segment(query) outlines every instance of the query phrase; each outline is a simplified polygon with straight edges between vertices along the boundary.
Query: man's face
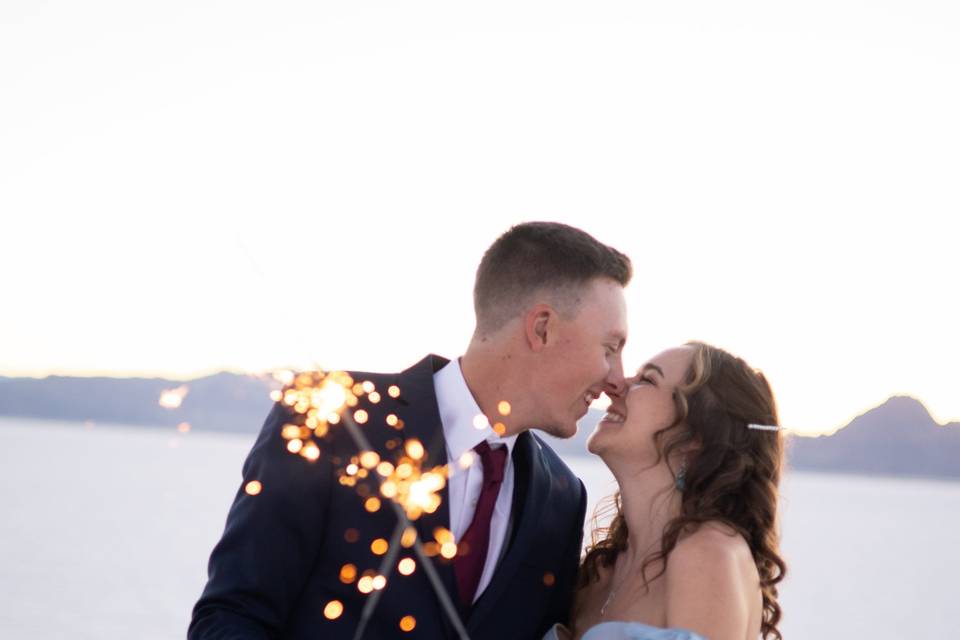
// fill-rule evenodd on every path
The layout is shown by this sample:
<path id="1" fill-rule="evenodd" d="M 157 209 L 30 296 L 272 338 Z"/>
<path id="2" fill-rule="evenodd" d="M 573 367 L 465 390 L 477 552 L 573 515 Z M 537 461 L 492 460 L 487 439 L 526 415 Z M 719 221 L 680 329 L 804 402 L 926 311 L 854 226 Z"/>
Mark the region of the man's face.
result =
<path id="1" fill-rule="evenodd" d="M 621 284 L 606 278 L 598 278 L 584 286 L 580 304 L 572 318 L 557 317 L 555 340 L 543 350 L 536 377 L 539 384 L 540 428 L 554 436 L 568 438 L 576 434 L 578 420 L 586 414 L 591 403 L 604 392 L 622 390 L 624 384 L 622 350 L 627 337 L 626 305 Z"/>

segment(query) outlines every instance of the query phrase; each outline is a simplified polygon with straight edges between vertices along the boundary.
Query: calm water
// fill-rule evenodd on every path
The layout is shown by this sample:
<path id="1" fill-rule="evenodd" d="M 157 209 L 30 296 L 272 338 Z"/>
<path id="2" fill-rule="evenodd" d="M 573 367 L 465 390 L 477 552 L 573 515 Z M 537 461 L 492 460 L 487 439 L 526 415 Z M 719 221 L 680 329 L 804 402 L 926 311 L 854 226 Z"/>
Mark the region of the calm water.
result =
<path id="1" fill-rule="evenodd" d="M 183 638 L 191 606 L 204 585 L 207 555 L 221 532 L 226 512 L 240 479 L 240 466 L 253 437 L 156 430 L 0 419 L 0 638 L 50 640 L 63 638 L 109 640 Z M 947 637 L 956 632 L 956 576 L 960 574 L 960 556 L 955 545 L 960 524 L 960 483 L 866 478 L 794 473 L 784 482 L 784 550 L 791 572 L 781 591 L 785 617 L 781 628 L 787 640 L 842 638 L 897 639 Z M 594 500 L 612 491 L 611 478 L 597 461 L 583 457 L 574 464 Z"/>

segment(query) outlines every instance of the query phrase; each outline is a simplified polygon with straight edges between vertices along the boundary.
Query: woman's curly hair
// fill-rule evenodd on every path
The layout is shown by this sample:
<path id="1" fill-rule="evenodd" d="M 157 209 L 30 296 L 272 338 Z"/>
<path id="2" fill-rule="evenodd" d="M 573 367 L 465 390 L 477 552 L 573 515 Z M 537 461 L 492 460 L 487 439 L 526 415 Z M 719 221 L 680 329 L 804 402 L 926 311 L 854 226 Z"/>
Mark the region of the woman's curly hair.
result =
<path id="1" fill-rule="evenodd" d="M 663 532 L 660 549 L 644 559 L 641 571 L 646 584 L 664 573 L 667 559 L 682 535 L 690 533 L 706 522 L 721 522 L 736 530 L 748 543 L 759 573 L 763 602 L 761 633 L 764 639 L 783 640 L 777 626 L 781 618 L 777 585 L 786 574 L 786 564 L 779 554 L 779 535 L 777 529 L 778 489 L 784 452 L 783 434 L 778 431 L 748 429 L 748 424 L 778 425 L 778 420 L 774 397 L 766 378 L 742 360 L 721 349 L 699 342 L 689 342 L 694 349 L 692 362 L 683 382 L 674 393 L 677 417 L 674 423 L 654 434 L 658 463 L 665 459 L 675 477 L 674 461 L 684 452 L 686 459 L 680 515 L 669 522 Z M 599 566 L 609 567 L 627 546 L 628 532 L 618 491 L 608 509 L 599 508 L 593 518 L 592 540 L 581 565 L 578 581 L 578 590 L 599 579 Z M 608 527 L 601 527 L 598 521 L 612 509 L 614 515 Z M 656 564 L 660 570 L 648 580 L 647 568 Z"/>

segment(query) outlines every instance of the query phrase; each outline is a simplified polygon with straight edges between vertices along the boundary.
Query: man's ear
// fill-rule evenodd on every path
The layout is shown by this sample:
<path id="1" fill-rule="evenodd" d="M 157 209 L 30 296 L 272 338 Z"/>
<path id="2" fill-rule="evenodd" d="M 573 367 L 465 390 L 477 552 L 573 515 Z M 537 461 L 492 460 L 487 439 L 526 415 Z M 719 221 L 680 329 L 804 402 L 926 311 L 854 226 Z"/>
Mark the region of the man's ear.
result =
<path id="1" fill-rule="evenodd" d="M 532 351 L 539 352 L 555 339 L 557 315 L 553 308 L 545 304 L 538 304 L 527 311 L 524 317 L 524 325 L 526 341 Z"/>

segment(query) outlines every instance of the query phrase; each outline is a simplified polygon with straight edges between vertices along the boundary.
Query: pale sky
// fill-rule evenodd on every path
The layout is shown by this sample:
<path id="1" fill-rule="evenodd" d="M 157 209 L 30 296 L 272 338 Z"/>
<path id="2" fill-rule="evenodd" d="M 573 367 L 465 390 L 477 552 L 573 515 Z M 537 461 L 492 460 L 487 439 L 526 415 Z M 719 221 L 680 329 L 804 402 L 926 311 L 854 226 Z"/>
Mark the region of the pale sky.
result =
<path id="1" fill-rule="evenodd" d="M 578 225 L 633 257 L 636 276 L 627 293 L 631 327 L 626 359 L 632 367 L 664 348 L 695 338 L 726 347 L 766 372 L 778 396 L 783 424 L 805 431 L 831 430 L 896 393 L 916 396 L 942 421 L 960 420 L 960 311 L 956 223 L 960 209 L 960 6 L 953 2 L 817 0 L 809 2 L 330 2 L 48 2 L 5 0 L 0 12 L 0 375 L 160 375 L 190 377 L 222 369 L 253 371 L 283 366 L 399 370 L 430 352 L 456 357 L 471 334 L 473 272 L 485 247 L 513 223 L 541 218 Z"/>

